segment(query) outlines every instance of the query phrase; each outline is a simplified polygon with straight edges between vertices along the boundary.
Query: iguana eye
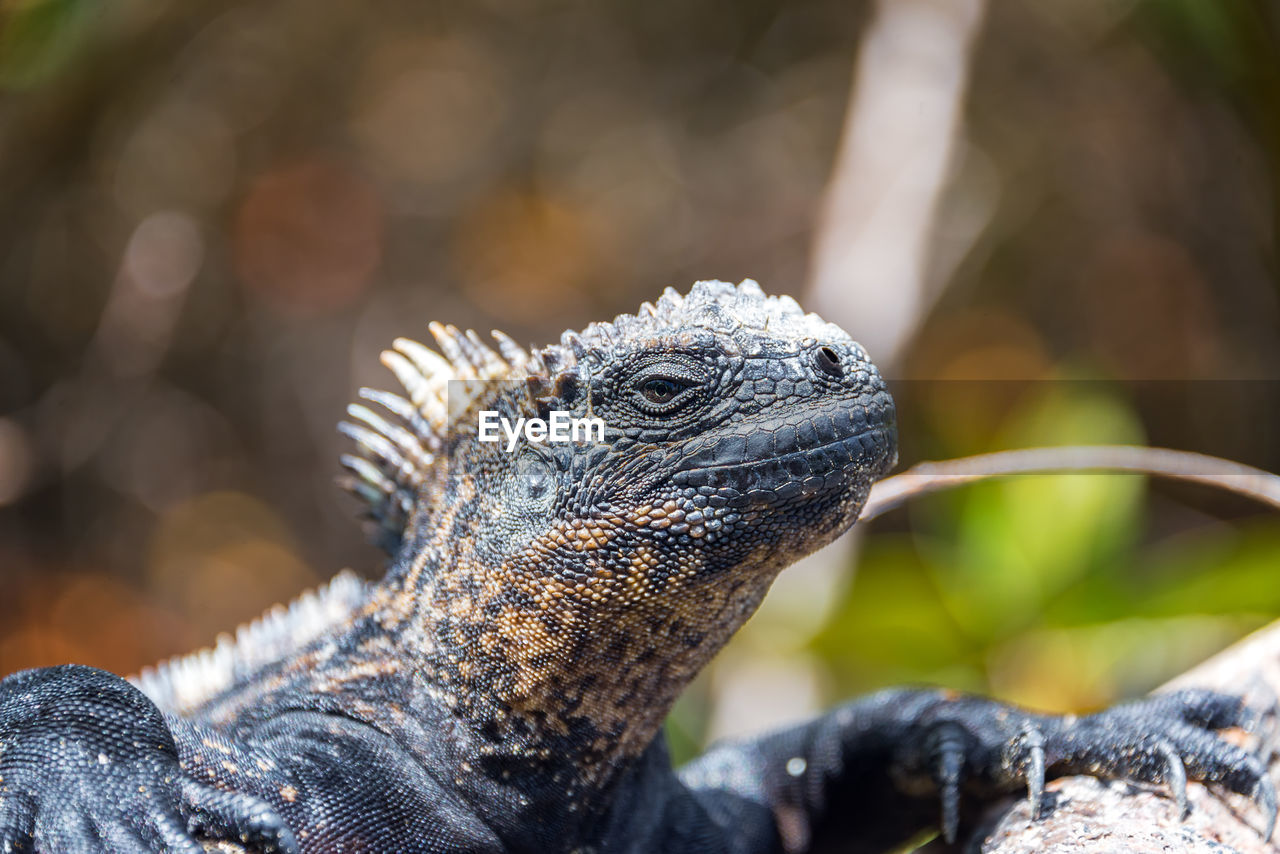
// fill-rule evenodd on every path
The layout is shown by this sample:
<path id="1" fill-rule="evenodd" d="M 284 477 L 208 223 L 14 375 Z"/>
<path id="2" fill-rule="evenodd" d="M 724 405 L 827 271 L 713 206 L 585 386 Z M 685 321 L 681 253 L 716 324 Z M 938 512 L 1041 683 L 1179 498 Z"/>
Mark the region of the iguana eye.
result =
<path id="1" fill-rule="evenodd" d="M 647 380 L 640 386 L 640 391 L 649 402 L 660 405 L 670 403 L 686 386 L 671 379 L 658 377 Z"/>
<path id="2" fill-rule="evenodd" d="M 692 355 L 664 349 L 657 352 L 641 354 L 636 360 L 623 369 L 622 386 L 632 407 L 646 416 L 664 419 L 686 408 L 705 397 L 704 390 L 710 378 L 710 369 L 704 360 Z"/>
<path id="3" fill-rule="evenodd" d="M 690 393 L 699 383 L 692 378 L 685 378 L 664 370 L 660 373 L 656 372 L 643 374 L 631 383 L 631 391 L 635 404 L 641 411 L 653 416 L 667 416 L 683 408 L 697 396 Z"/>

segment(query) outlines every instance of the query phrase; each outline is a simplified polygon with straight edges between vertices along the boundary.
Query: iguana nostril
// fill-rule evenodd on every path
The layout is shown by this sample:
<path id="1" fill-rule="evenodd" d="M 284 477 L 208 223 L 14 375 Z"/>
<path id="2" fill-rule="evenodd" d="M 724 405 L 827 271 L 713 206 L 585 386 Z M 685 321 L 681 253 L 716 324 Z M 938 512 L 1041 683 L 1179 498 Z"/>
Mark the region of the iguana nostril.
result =
<path id="1" fill-rule="evenodd" d="M 828 346 L 822 346 L 815 351 L 813 359 L 817 368 L 832 377 L 839 378 L 843 377 L 844 372 L 836 352 Z"/>

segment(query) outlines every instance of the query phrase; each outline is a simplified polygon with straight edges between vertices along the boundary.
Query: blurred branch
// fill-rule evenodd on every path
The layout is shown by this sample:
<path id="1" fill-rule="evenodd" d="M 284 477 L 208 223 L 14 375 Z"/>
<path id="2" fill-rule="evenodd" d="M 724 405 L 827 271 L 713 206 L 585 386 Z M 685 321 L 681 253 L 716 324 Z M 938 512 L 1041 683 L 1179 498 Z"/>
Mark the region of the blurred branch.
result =
<path id="1" fill-rule="evenodd" d="M 980 20 L 985 0 L 880 0 L 861 40 L 840 144 L 826 190 L 825 211 L 816 236 L 806 305 L 851 332 L 876 355 L 881 368 L 889 368 L 928 308 L 921 294 L 928 260 L 935 207 L 945 181 L 957 120 L 964 98 L 969 47 Z M 767 626 L 775 614 L 799 631 L 817 631 L 825 623 L 852 573 L 857 531 L 796 563 L 776 581 L 754 624 Z M 716 670 L 717 699 L 709 734 L 716 739 L 761 730 L 817 711 L 816 698 L 801 691 L 767 693 L 783 702 L 745 703 L 733 696 L 738 685 L 759 692 L 761 668 L 757 656 L 743 656 L 735 672 L 733 656 L 722 656 Z M 795 674 L 800 668 L 793 659 L 781 669 Z M 748 644 L 752 626 L 741 632 Z"/>
<path id="2" fill-rule="evenodd" d="M 926 281 L 936 208 L 947 178 L 965 100 L 970 49 L 983 18 L 985 0 L 882 0 L 863 40 L 855 72 L 854 89 L 828 193 L 825 216 L 816 241 L 809 299 L 815 310 L 831 321 L 852 330 L 882 366 L 896 364 L 907 341 L 927 310 Z"/>
<path id="3" fill-rule="evenodd" d="M 851 332 L 876 355 L 879 366 L 890 369 L 928 308 L 923 281 L 930 258 L 935 207 L 944 186 L 966 87 L 969 49 L 982 18 L 984 0 L 880 0 L 861 41 L 842 137 L 827 189 L 826 209 L 818 229 L 806 305 Z M 798 631 L 820 630 L 850 577 L 857 532 L 792 565 L 775 583 L 755 623 L 768 626 L 771 614 L 784 614 Z M 768 704 L 731 701 L 734 685 L 760 683 L 760 662 L 753 656 L 744 658 L 736 675 L 723 656 L 715 674 L 723 716 L 712 716 L 711 736 L 724 737 L 760 730 L 816 711 L 815 697 L 769 689 L 768 696 L 787 700 Z M 794 660 L 783 669 L 798 672 Z"/>
<path id="4" fill-rule="evenodd" d="M 1020 449 L 973 456 L 941 462 L 924 462 L 875 484 L 859 518 L 862 522 L 870 520 L 915 498 L 949 488 L 992 478 L 1025 474 L 1108 472 L 1127 472 L 1150 475 L 1196 483 L 1233 492 L 1280 509 L 1280 476 L 1253 467 L 1207 455 L 1171 449 L 1116 445 L 1095 445 Z"/>

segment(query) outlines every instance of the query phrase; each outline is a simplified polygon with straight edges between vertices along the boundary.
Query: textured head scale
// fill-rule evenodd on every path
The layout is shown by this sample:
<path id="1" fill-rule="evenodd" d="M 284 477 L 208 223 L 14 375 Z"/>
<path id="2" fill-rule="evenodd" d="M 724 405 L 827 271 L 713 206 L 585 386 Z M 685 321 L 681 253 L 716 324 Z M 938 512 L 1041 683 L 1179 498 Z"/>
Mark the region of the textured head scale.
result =
<path id="1" fill-rule="evenodd" d="M 698 329 L 727 336 L 748 353 L 760 345 L 759 331 L 768 331 L 804 343 L 839 329 L 812 313 L 805 313 L 790 296 L 766 296 L 753 279 L 735 285 L 720 281 L 697 281 L 686 297 L 668 287 L 655 305 L 645 301 L 635 314 L 622 314 L 610 322 L 595 322 L 580 332 L 564 331 L 560 343 L 528 351 L 500 330 L 492 331 L 496 352 L 476 332 L 434 322 L 428 324 L 439 352 L 411 339 L 399 338 L 380 358 L 403 386 L 403 395 L 363 387 L 358 396 L 381 407 L 391 418 L 356 402 L 347 407 L 353 422 L 341 422 L 339 429 L 357 443 L 359 454 L 345 454 L 340 460 L 349 473 L 339 483 L 365 503 L 372 541 L 391 553 L 399 546 L 419 492 L 428 472 L 469 417 L 491 403 L 495 380 L 525 383 L 531 414 L 544 413 L 574 392 L 583 379 L 582 372 L 619 341 L 672 339 L 674 345 Z"/>

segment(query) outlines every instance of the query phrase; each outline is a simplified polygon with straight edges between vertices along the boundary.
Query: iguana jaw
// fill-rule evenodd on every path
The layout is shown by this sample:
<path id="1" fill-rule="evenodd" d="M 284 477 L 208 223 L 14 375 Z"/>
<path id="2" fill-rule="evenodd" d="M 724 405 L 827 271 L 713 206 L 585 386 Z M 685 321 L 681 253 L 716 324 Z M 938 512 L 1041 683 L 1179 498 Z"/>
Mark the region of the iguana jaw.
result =
<path id="1" fill-rule="evenodd" d="M 728 486 L 742 495 L 734 504 L 747 504 L 751 499 L 776 505 L 797 498 L 808 502 L 845 491 L 850 480 L 874 479 L 886 472 L 896 457 L 892 400 L 883 392 L 865 395 L 858 400 L 799 406 L 760 420 L 733 424 L 694 440 L 676 467 L 673 481 L 681 486 L 723 488 Z"/>

